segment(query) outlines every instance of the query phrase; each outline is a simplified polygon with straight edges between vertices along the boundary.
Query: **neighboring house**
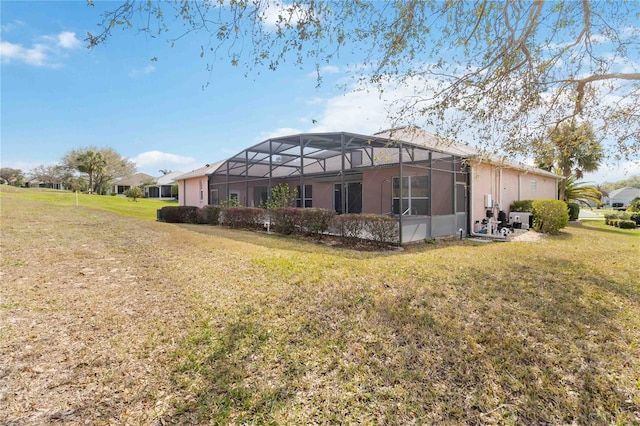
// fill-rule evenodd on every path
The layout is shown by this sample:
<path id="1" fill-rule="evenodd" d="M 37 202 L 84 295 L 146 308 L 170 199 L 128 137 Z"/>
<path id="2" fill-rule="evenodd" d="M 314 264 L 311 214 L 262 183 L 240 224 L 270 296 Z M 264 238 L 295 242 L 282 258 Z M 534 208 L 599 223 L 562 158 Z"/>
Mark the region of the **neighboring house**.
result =
<path id="1" fill-rule="evenodd" d="M 179 183 L 178 198 L 179 205 L 197 206 L 200 207 L 207 205 L 215 205 L 219 204 L 219 198 L 217 193 L 217 189 L 209 191 L 209 175 L 213 174 L 225 161 L 221 161 L 216 163 L 208 164 L 202 167 L 176 177 L 175 180 Z"/>
<path id="2" fill-rule="evenodd" d="M 222 200 L 236 198 L 244 206 L 260 206 L 267 198 L 271 188 L 283 182 L 298 189 L 297 206 L 332 209 L 339 213 L 374 213 L 395 215 L 402 231 L 399 236 L 402 243 L 458 234 L 461 229 L 465 235 L 473 232 L 472 224 L 489 216 L 496 218 L 501 210 L 507 213 L 511 201 L 527 199 L 557 199 L 557 184 L 560 177 L 552 173 L 521 164 L 484 158 L 475 148 L 457 144 L 449 144 L 420 129 L 407 127 L 385 131 L 374 135 L 362 135 L 344 132 L 291 135 L 269 139 L 246 149 L 225 161 L 178 177 L 183 195 L 179 201 L 180 205 L 218 204 Z M 207 194 L 200 187 L 208 175 Z"/>
<path id="3" fill-rule="evenodd" d="M 59 182 L 46 182 L 40 181 L 36 179 L 32 179 L 27 181 L 26 181 L 24 186 L 27 188 L 44 188 L 62 190 L 66 190 L 67 188 L 65 185 Z"/>
<path id="4" fill-rule="evenodd" d="M 171 189 L 173 185 L 177 183 L 176 177 L 177 177 L 183 174 L 183 172 L 177 171 L 164 174 L 164 175 L 157 178 L 153 178 L 156 184 L 144 186 L 144 192 L 145 198 L 166 199 L 174 199 Z"/>
<path id="5" fill-rule="evenodd" d="M 606 198 L 603 198 L 603 202 L 605 206 L 616 208 L 624 208 L 628 207 L 632 200 L 637 197 L 640 197 L 640 188 L 628 187 L 617 189 L 610 192 Z"/>
<path id="6" fill-rule="evenodd" d="M 124 195 L 126 191 L 134 187 L 140 186 L 144 183 L 156 179 L 148 174 L 142 173 L 137 173 L 129 177 L 121 179 L 115 182 L 111 188 L 111 192 L 120 195 Z"/>

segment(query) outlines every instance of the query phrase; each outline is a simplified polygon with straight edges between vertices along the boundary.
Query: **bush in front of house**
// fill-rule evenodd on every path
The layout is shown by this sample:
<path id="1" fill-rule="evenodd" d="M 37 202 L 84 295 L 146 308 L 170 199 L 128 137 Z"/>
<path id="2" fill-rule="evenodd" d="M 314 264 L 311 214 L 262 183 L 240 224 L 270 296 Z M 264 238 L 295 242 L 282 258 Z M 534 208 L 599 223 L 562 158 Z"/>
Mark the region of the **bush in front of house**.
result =
<path id="1" fill-rule="evenodd" d="M 340 232 L 341 236 L 349 242 L 354 243 L 360 240 L 364 226 L 363 215 L 359 214 L 343 214 L 335 217 L 334 221 L 334 225 Z"/>
<path id="2" fill-rule="evenodd" d="M 201 224 L 218 225 L 220 222 L 220 213 L 221 209 L 219 206 L 207 205 L 197 210 L 197 223 Z"/>
<path id="3" fill-rule="evenodd" d="M 549 234 L 557 234 L 559 230 L 567 226 L 569 219 L 569 215 L 567 205 L 564 201 L 556 200 L 534 200 L 532 203 L 533 215 L 534 219 L 533 226 L 536 231 Z"/>
<path id="4" fill-rule="evenodd" d="M 627 208 L 627 212 L 633 213 L 637 212 L 640 213 L 640 197 L 635 197 L 630 203 L 629 207 Z"/>
<path id="5" fill-rule="evenodd" d="M 192 206 L 166 206 L 161 209 L 160 217 L 161 217 L 163 221 L 170 223 L 198 223 L 198 207 Z"/>
<path id="6" fill-rule="evenodd" d="M 532 200 L 518 200 L 512 202 L 509 209 L 510 212 L 531 212 L 533 211 Z"/>
<path id="7" fill-rule="evenodd" d="M 637 226 L 640 226 L 640 212 L 638 213 L 634 213 L 630 214 L 630 215 L 629 219 L 635 222 Z"/>
<path id="8" fill-rule="evenodd" d="M 335 212 L 332 210 L 317 208 L 306 208 L 301 210 L 301 228 L 307 235 L 314 235 L 321 239 L 323 234 L 328 230 L 335 216 Z"/>
<path id="9" fill-rule="evenodd" d="M 295 232 L 300 228 L 302 221 L 302 209 L 293 207 L 280 207 L 276 208 L 270 209 L 271 225 L 271 229 L 275 232 L 286 235 L 289 235 Z"/>
<path id="10" fill-rule="evenodd" d="M 223 210 L 223 223 L 231 228 L 238 229 L 257 229 L 262 227 L 264 223 L 264 210 L 256 207 L 230 207 Z"/>
<path id="11" fill-rule="evenodd" d="M 372 214 L 366 214 L 362 216 L 364 231 L 368 233 L 375 245 L 382 247 L 391 243 L 397 243 L 398 239 L 398 221 L 393 217 L 384 215 Z"/>
<path id="12" fill-rule="evenodd" d="M 567 204 L 569 216 L 569 221 L 574 221 L 578 219 L 579 217 L 580 207 L 577 203 L 569 202 Z"/>

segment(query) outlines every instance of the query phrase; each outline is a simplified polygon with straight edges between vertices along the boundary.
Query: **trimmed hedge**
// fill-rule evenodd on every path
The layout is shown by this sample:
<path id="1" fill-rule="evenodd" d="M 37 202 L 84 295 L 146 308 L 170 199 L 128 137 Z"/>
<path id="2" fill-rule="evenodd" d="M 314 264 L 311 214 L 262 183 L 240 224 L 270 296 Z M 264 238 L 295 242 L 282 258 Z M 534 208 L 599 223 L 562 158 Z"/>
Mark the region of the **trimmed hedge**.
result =
<path id="1" fill-rule="evenodd" d="M 271 225 L 271 229 L 275 232 L 286 235 L 290 235 L 300 229 L 302 222 L 302 211 L 304 209 L 292 207 L 282 207 L 278 208 L 270 209 Z"/>
<path id="2" fill-rule="evenodd" d="M 640 224 L 640 214 L 631 214 L 623 212 L 617 212 L 615 213 L 605 214 L 605 224 L 612 226 L 618 227 L 622 228 L 621 223 L 625 221 L 624 227 L 626 227 L 622 229 L 631 229 Z M 630 228 L 630 224 L 625 222 L 632 222 L 634 226 Z"/>
<path id="3" fill-rule="evenodd" d="M 384 215 L 370 214 L 362 215 L 364 228 L 365 232 L 369 233 L 372 240 L 375 244 L 382 247 L 390 243 L 397 243 L 398 239 L 398 229 L 399 231 L 398 221 L 393 217 Z"/>
<path id="4" fill-rule="evenodd" d="M 364 228 L 363 215 L 359 214 L 343 214 L 335 217 L 335 226 L 339 229 L 341 236 L 352 242 L 357 242 L 361 238 L 362 232 Z"/>
<path id="5" fill-rule="evenodd" d="M 220 214 L 221 208 L 218 206 L 207 205 L 197 210 L 197 220 L 199 224 L 219 225 L 220 221 Z"/>
<path id="6" fill-rule="evenodd" d="M 534 220 L 533 226 L 536 231 L 551 234 L 557 234 L 559 230 L 567 226 L 569 219 L 569 215 L 567 205 L 564 201 L 556 200 L 534 200 L 532 204 Z"/>
<path id="7" fill-rule="evenodd" d="M 166 206 L 161 209 L 160 216 L 164 222 L 173 223 L 191 223 L 193 224 L 198 223 L 198 207 L 192 206 Z"/>
<path id="8" fill-rule="evenodd" d="M 518 200 L 512 202 L 509 209 L 510 212 L 533 212 L 533 205 L 532 207 L 533 200 Z"/>
<path id="9" fill-rule="evenodd" d="M 304 232 L 309 235 L 313 235 L 318 236 L 320 240 L 323 234 L 328 230 L 335 216 L 335 212 L 331 210 L 316 208 L 306 208 L 301 210 L 302 214 L 301 223 L 301 227 Z"/>
<path id="10" fill-rule="evenodd" d="M 569 216 L 569 220 L 572 221 L 578 220 L 580 211 L 580 207 L 577 203 L 569 202 L 568 204 L 567 202 Z"/>
<path id="11" fill-rule="evenodd" d="M 258 229 L 264 226 L 264 217 L 265 211 L 262 209 L 254 207 L 230 207 L 222 210 L 222 223 L 225 225 L 235 229 Z"/>
<path id="12" fill-rule="evenodd" d="M 636 222 L 631 220 L 619 220 L 617 226 L 622 229 L 635 229 L 636 227 Z"/>

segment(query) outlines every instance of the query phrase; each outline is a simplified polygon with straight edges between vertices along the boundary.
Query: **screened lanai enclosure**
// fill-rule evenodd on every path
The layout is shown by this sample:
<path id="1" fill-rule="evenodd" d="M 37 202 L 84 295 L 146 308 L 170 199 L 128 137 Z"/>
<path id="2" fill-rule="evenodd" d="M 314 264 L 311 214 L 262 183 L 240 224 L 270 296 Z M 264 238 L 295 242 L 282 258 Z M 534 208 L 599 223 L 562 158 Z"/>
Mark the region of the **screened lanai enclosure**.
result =
<path id="1" fill-rule="evenodd" d="M 336 214 L 353 213 L 371 213 L 391 215 L 398 220 L 400 232 L 398 240 L 403 243 L 444 236 L 457 235 L 461 228 L 466 236 L 468 228 L 468 190 L 469 174 L 463 157 L 414 142 L 410 143 L 383 137 L 337 132 L 292 135 L 268 139 L 242 151 L 224 162 L 209 178 L 209 204 L 219 204 L 222 200 L 235 199 L 242 205 L 258 207 L 267 201 L 272 187 L 283 183 L 297 189 L 296 206 L 304 208 L 316 207 L 335 210 Z"/>

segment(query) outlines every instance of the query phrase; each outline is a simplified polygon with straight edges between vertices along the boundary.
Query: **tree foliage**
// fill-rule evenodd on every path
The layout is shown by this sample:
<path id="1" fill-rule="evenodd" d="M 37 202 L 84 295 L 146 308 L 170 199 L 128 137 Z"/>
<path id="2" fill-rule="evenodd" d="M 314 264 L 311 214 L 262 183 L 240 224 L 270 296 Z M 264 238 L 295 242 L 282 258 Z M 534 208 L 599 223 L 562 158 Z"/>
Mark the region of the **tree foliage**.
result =
<path id="1" fill-rule="evenodd" d="M 640 175 L 635 175 L 625 179 L 614 182 L 607 182 L 602 185 L 602 188 L 605 190 L 610 191 L 621 188 L 628 187 L 640 188 Z"/>
<path id="2" fill-rule="evenodd" d="M 17 169 L 6 167 L 2 167 L 0 170 L 0 183 L 4 184 L 8 184 L 14 186 L 22 186 L 24 183 L 24 175 L 22 169 Z"/>
<path id="3" fill-rule="evenodd" d="M 584 172 L 592 172 L 597 170 L 604 157 L 602 146 L 596 138 L 591 125 L 586 123 L 579 125 L 572 121 L 551 129 L 546 139 L 535 143 L 536 151 L 536 161 L 539 167 L 549 170 L 556 169 L 565 179 L 560 182 L 559 198 L 566 201 L 565 191 L 569 178 L 574 174 L 576 180 L 583 178 Z"/>
<path id="4" fill-rule="evenodd" d="M 288 184 L 281 183 L 271 188 L 271 193 L 269 199 L 265 203 L 265 208 L 272 209 L 294 207 L 298 193 L 297 187 L 292 189 Z"/>
<path id="5" fill-rule="evenodd" d="M 33 168 L 29 174 L 31 178 L 46 184 L 64 184 L 71 176 L 71 172 L 61 164 L 54 164 L 46 165 L 42 164 Z"/>
<path id="6" fill-rule="evenodd" d="M 70 150 L 63 158 L 62 163 L 67 169 L 85 174 L 88 179 L 88 191 L 92 193 L 103 194 L 116 178 L 122 178 L 130 176 L 135 173 L 136 168 L 134 163 L 119 154 L 111 148 L 106 148 L 98 149 L 94 147 Z"/>
<path id="7" fill-rule="evenodd" d="M 563 181 L 565 185 L 563 200 L 568 203 L 574 202 L 580 205 L 587 206 L 592 204 L 601 205 L 602 192 L 595 186 L 587 182 L 578 182 L 578 179 L 574 173 Z M 560 186 L 563 183 L 559 183 Z"/>
<path id="8" fill-rule="evenodd" d="M 592 123 L 598 136 L 612 143 L 611 153 L 618 157 L 631 158 L 640 154 L 640 28 L 640 8 L 637 0 L 602 2 L 593 0 L 544 2 L 527 0 L 428 1 L 366 2 L 292 0 L 284 3 L 276 0 L 242 0 L 153 2 L 126 0 L 103 15 L 99 33 L 86 35 L 90 48 L 105 43 L 115 28 L 133 28 L 174 44 L 191 34 L 201 42 L 200 56 L 209 60 L 208 67 L 225 56 L 234 65 L 244 67 L 246 74 L 264 69 L 276 70 L 286 62 L 315 67 L 319 84 L 322 80 L 322 67 L 338 60 L 349 63 L 353 78 L 367 88 L 374 86 L 381 91 L 400 86 L 409 88 L 412 95 L 399 101 L 394 119 L 405 124 L 416 124 L 436 129 L 446 136 L 463 138 L 505 153 L 530 151 L 532 141 L 544 137 L 548 129 L 576 119 Z"/>

